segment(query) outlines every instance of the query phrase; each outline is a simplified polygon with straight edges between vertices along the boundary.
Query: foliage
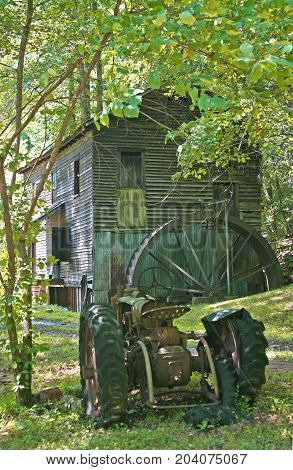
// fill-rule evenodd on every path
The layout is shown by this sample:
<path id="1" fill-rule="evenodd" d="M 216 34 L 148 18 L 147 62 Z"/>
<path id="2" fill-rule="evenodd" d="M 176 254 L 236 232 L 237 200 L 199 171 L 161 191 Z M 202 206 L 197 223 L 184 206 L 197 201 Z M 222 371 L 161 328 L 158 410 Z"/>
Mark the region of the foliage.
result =
<path id="1" fill-rule="evenodd" d="M 263 150 L 264 156 L 262 166 L 263 212 L 263 231 L 268 238 L 272 245 L 280 254 L 281 261 L 286 265 L 287 261 L 287 270 L 290 270 L 290 260 L 286 252 L 286 245 L 289 252 L 292 247 L 292 241 L 291 243 L 293 221 L 292 217 L 293 197 L 292 189 L 293 175 L 293 171 L 291 154 L 292 144 L 292 132 L 290 127 L 290 123 L 284 114 L 275 115 L 274 122 L 271 123 L 271 128 L 263 139 Z M 292 267 L 292 258 L 291 260 L 291 269 Z M 288 239 L 286 244 L 286 238 Z"/>
<path id="2" fill-rule="evenodd" d="M 114 17 L 118 15 L 121 2 L 106 1 L 93 5 L 87 1 L 75 2 L 76 9 L 72 11 L 72 2 L 46 2 L 40 4 L 32 0 L 24 2 L 5 2 L 0 4 L 1 34 L 1 47 L 6 53 L 0 65 L 1 82 L 0 95 L 0 114 L 1 118 L 0 141 L 0 234 L 4 241 L 4 247 L 0 254 L 1 318 L 7 328 L 11 354 L 15 364 L 16 389 L 20 402 L 29 405 L 31 400 L 32 361 L 37 349 L 33 341 L 31 315 L 32 287 L 36 282 L 33 264 L 44 270 L 55 260 L 51 258 L 34 260 L 29 249 L 43 228 L 33 217 L 43 212 L 46 202 L 42 198 L 44 189 L 48 189 L 48 179 L 64 137 L 69 130 L 78 99 L 83 99 L 91 74 L 100 60 L 103 48 L 108 44 L 112 33 L 111 25 Z M 46 150 L 49 136 L 55 141 L 47 166 L 35 189 L 18 178 L 18 171 L 31 159 L 33 150 L 39 150 L 39 159 Z M 40 149 L 34 142 L 34 132 L 40 132 L 43 141 Z M 40 282 L 42 287 L 47 285 L 48 281 L 44 273 Z M 76 82 L 77 69 L 81 74 Z M 88 64 L 80 70 L 84 63 Z"/>
<path id="3" fill-rule="evenodd" d="M 252 414 L 254 418 L 251 422 L 246 420 L 220 428 L 215 428 L 207 422 L 202 423 L 201 429 L 195 429 L 183 423 L 184 410 L 152 411 L 136 407 L 130 412 L 128 425 L 118 425 L 106 430 L 96 430 L 91 419 L 83 419 L 80 414 L 81 409 L 71 409 L 62 402 L 49 404 L 46 408 L 36 404 L 29 410 L 17 405 L 8 385 L 0 386 L 0 449 L 171 449 L 289 449 L 291 444 L 289 418 L 290 420 L 290 395 L 292 379 L 292 372 L 275 373 L 269 370 L 267 374 L 267 382 L 263 388 L 259 399 L 253 408 L 243 399 L 239 401 L 238 406 L 244 416 Z M 77 338 L 64 337 L 56 326 L 44 332 L 39 341 L 46 346 L 45 350 L 38 353 L 34 378 L 34 391 L 44 386 L 56 385 L 64 389 L 65 393 L 72 399 L 76 396 L 74 387 L 79 384 L 78 349 Z M 292 296 L 292 288 L 286 288 L 233 301 L 251 311 L 255 317 L 266 321 L 266 334 L 270 339 L 289 342 L 292 338 L 289 327 L 283 330 L 282 335 L 277 338 L 279 327 L 279 317 Z M 79 315 L 58 307 L 47 308 L 40 306 L 35 306 L 35 317 L 39 319 L 56 320 L 70 322 L 72 330 L 74 325 L 77 334 Z M 180 319 L 182 328 L 202 330 L 201 315 L 232 304 L 230 303 L 194 306 L 192 313 L 184 316 Z M 282 315 L 280 321 L 285 321 Z"/>
<path id="4" fill-rule="evenodd" d="M 288 125 L 283 125 L 288 112 L 291 46 L 289 38 L 291 0 L 235 0 L 212 0 L 195 2 L 163 0 L 96 0 L 41 2 L 34 0 L 19 1 L 0 2 L 0 47 L 3 54 L 0 65 L 0 238 L 5 240 L 0 254 L 1 318 L 7 328 L 19 394 L 23 402 L 29 403 L 33 356 L 36 351 L 33 341 L 31 319 L 31 286 L 36 282 L 32 267 L 33 261 L 29 248 L 43 228 L 32 219 L 44 210 L 46 203 L 42 198 L 64 137 L 91 115 L 98 129 L 110 123 L 110 113 L 118 117 L 134 118 L 139 115 L 142 89 L 161 89 L 176 98 L 189 98 L 196 119 L 174 131 L 170 129 L 169 138 L 180 139 L 179 155 L 180 175 L 200 177 L 207 171 L 206 164 L 229 168 L 230 162 L 242 162 L 262 152 L 269 168 L 275 157 L 275 146 L 279 146 L 278 155 L 282 155 Z M 52 148 L 42 176 L 33 192 L 27 181 L 21 181 L 17 172 L 34 158 L 41 159 L 52 143 Z M 289 221 L 289 199 L 282 208 L 283 220 L 279 230 L 286 234 Z M 281 183 L 278 199 L 274 199 L 271 211 L 275 220 L 275 205 L 279 207 L 286 184 Z M 55 260 L 38 260 L 40 267 Z M 278 165 L 280 175 L 289 166 Z M 271 184 L 274 193 L 274 183 L 267 177 L 267 185 Z"/>

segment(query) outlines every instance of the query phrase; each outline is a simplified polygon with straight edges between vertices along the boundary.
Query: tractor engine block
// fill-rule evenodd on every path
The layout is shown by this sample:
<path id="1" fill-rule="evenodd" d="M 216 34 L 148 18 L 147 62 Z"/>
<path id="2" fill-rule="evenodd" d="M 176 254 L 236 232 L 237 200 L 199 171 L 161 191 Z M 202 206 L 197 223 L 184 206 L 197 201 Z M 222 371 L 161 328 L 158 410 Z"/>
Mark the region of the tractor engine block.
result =
<path id="1" fill-rule="evenodd" d="M 191 355 L 189 351 L 178 345 L 174 346 L 166 346 L 159 348 L 156 352 L 152 352 L 151 357 L 154 385 L 158 387 L 169 387 L 183 385 L 188 385 L 192 371 L 191 366 Z"/>
<path id="2" fill-rule="evenodd" d="M 149 338 L 152 345 L 152 349 L 150 353 L 150 357 L 152 368 L 154 385 L 157 387 L 169 387 L 187 385 L 190 379 L 192 372 L 192 368 L 191 353 L 184 347 L 186 340 L 186 335 L 173 326 L 163 327 L 154 329 Z"/>

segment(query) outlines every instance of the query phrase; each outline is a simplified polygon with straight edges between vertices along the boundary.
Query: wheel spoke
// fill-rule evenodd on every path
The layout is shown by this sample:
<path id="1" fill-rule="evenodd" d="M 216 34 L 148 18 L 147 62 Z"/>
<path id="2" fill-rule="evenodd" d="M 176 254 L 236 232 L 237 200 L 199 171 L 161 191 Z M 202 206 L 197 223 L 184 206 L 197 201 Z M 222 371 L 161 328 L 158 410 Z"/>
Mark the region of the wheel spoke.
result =
<path id="1" fill-rule="evenodd" d="M 238 257 L 248 242 L 251 237 L 253 233 L 253 231 L 251 231 L 244 241 L 243 243 L 229 264 L 229 270 L 232 268 L 235 261 Z M 220 283 L 227 273 L 227 269 L 225 269 L 225 270 L 222 274 L 218 282 Z M 238 240 L 240 236 L 238 236 L 237 239 Z M 235 243 L 232 244 L 235 245 Z M 224 257 L 225 259 L 225 254 Z M 232 277 L 233 279 L 233 276 Z"/>
<path id="2" fill-rule="evenodd" d="M 226 253 L 224 253 L 224 254 L 221 258 L 217 263 L 214 269 L 214 271 L 218 271 L 217 270 L 221 265 L 225 259 L 226 255 Z M 241 236 L 240 233 L 234 241 L 230 249 L 232 250 Z M 212 272 L 208 277 L 208 280 L 209 282 L 213 274 Z"/>
<path id="3" fill-rule="evenodd" d="M 246 272 L 234 275 L 233 278 L 237 282 L 243 281 L 244 280 L 254 275 L 260 273 L 258 272 L 264 271 L 268 268 L 271 267 L 277 263 L 274 262 L 265 266 L 259 264 L 248 270 Z"/>
<path id="4" fill-rule="evenodd" d="M 231 279 L 231 290 L 233 283 L 248 279 L 254 275 L 260 278 L 259 271 L 264 270 L 268 289 L 280 284 L 282 278 L 276 257 L 270 247 L 260 234 L 244 222 L 234 216 L 226 214 L 225 221 L 223 216 L 216 218 L 210 218 L 202 222 L 197 217 L 195 221 L 193 216 L 182 219 L 176 218 L 160 226 L 142 241 L 129 262 L 126 275 L 127 285 L 135 285 L 139 271 L 144 266 L 143 262 L 146 258 L 146 266 L 150 265 L 151 258 L 156 261 L 156 266 L 163 268 L 169 272 L 183 293 L 185 288 L 191 292 L 212 294 L 216 291 L 229 292 L 229 284 Z M 176 251 L 174 255 L 169 251 L 165 251 L 162 243 L 155 249 L 154 242 L 161 236 L 166 234 L 166 230 L 171 238 L 172 246 Z M 200 250 L 198 250 L 198 242 L 200 242 Z M 166 275 L 159 279 L 165 280 Z M 268 268 L 275 265 L 273 269 Z"/>
<path id="5" fill-rule="evenodd" d="M 141 285 L 140 283 L 140 287 L 144 289 L 150 289 L 152 286 L 152 284 L 145 285 Z"/>
<path id="6" fill-rule="evenodd" d="M 177 271 L 173 271 L 168 264 L 167 264 L 162 261 L 155 255 L 150 251 L 149 250 L 149 255 L 158 262 L 171 272 L 171 273 L 182 281 L 184 282 L 187 287 L 192 288 L 192 285 L 187 282 L 186 279 L 185 280 L 182 276 L 181 277 Z"/>
<path id="7" fill-rule="evenodd" d="M 233 276 L 232 277 L 232 281 L 239 282 L 241 282 L 256 274 L 269 268 L 278 263 L 274 262 L 264 266 L 259 264 L 242 273 L 237 274 Z M 219 291 L 223 290 L 227 287 L 226 286 L 222 286 L 217 289 Z"/>
<path id="8" fill-rule="evenodd" d="M 252 230 L 246 238 L 241 246 L 233 258 L 230 264 L 231 267 L 235 261 L 238 257 L 239 255 L 242 251 L 244 247 L 245 247 L 249 240 L 252 236 L 254 232 L 254 230 Z"/>
<path id="9" fill-rule="evenodd" d="M 192 271 L 187 258 L 184 252 L 182 245 L 178 236 L 178 234 L 176 230 L 174 228 L 174 234 L 181 251 L 183 257 L 186 263 L 189 273 L 192 274 Z"/>
<path id="10" fill-rule="evenodd" d="M 182 227 L 182 231 L 188 244 L 193 255 L 203 276 L 207 285 L 208 281 L 208 280 L 201 264 L 198 257 L 190 240 L 185 230 Z M 203 287 L 204 287 L 198 280 L 197 283 Z"/>
<path id="11" fill-rule="evenodd" d="M 208 235 L 209 222 L 207 220 L 205 229 L 204 233 L 204 237 L 203 238 L 204 240 L 202 246 L 202 250 L 201 261 L 200 261 L 202 266 L 204 265 L 205 253 L 207 253 L 207 249 Z M 207 282 L 208 284 L 208 281 Z"/>
<path id="12" fill-rule="evenodd" d="M 186 289 L 181 288 L 173 287 L 173 290 L 178 291 L 193 293 L 199 293 L 203 294 L 203 291 L 202 290 L 198 290 L 186 288 Z"/>
<path id="13" fill-rule="evenodd" d="M 193 281 L 196 284 L 200 286 L 204 289 L 205 286 L 197 280 L 182 268 L 179 266 L 172 260 L 168 257 L 164 255 L 161 253 L 159 253 L 160 258 L 161 257 L 169 263 L 177 270 Z"/>

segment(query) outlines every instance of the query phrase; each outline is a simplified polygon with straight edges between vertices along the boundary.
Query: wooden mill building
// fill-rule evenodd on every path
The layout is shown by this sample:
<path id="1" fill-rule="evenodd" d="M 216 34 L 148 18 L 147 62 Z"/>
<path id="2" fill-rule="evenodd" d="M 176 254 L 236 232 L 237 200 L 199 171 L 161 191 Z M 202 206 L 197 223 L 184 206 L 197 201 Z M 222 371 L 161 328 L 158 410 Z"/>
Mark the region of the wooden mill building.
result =
<path id="1" fill-rule="evenodd" d="M 158 92 L 144 93 L 139 117 L 134 119 L 122 119 L 111 116 L 109 127 L 97 131 L 91 120 L 64 142 L 52 172 L 51 190 L 45 194 L 48 205 L 47 214 L 41 218 L 45 230 L 31 250 L 36 258 L 44 258 L 51 254 L 60 260 L 57 264 L 38 272 L 50 279 L 49 295 L 51 303 L 70 307 L 76 310 L 80 309 L 80 292 L 82 275 L 87 274 L 96 302 L 108 302 L 118 285 L 125 285 L 125 276 L 130 260 L 141 241 L 153 230 L 173 218 L 191 213 L 201 205 L 206 207 L 220 200 L 229 190 L 230 200 L 230 211 L 237 217 L 255 229 L 260 231 L 260 199 L 261 193 L 259 159 L 255 158 L 243 166 L 237 166 L 228 177 L 226 172 L 212 180 L 207 176 L 199 180 L 192 178 L 175 183 L 171 179 L 177 170 L 177 146 L 171 141 L 165 142 L 167 129 L 174 129 L 181 123 L 193 117 L 185 100 L 174 100 Z M 39 180 L 49 157 L 48 153 L 22 171 L 34 186 Z M 248 288 L 249 293 L 260 290 L 259 281 L 254 280 Z"/>

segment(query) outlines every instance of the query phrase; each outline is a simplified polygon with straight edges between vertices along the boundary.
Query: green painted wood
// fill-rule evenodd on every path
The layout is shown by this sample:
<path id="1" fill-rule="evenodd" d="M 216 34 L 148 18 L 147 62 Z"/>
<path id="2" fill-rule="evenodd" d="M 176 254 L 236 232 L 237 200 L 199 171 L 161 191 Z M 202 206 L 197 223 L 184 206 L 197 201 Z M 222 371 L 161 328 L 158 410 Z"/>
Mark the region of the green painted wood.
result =
<path id="1" fill-rule="evenodd" d="M 102 231 L 95 234 L 93 240 L 93 256 L 94 260 L 93 265 L 93 293 L 95 302 L 109 302 L 111 295 L 114 295 L 118 286 L 125 286 L 125 273 L 129 262 L 134 251 L 147 234 L 147 232 L 136 232 L 132 231 L 124 232 L 108 232 Z"/>
<path id="2" fill-rule="evenodd" d="M 198 181 L 191 177 L 177 184 L 172 181 L 172 175 L 178 171 L 177 162 L 177 146 L 172 142 L 165 143 L 166 129 L 155 123 L 154 120 L 170 127 L 176 127 L 185 120 L 192 118 L 187 101 L 168 99 L 158 92 L 154 91 L 144 96 L 141 109 L 145 115 L 141 115 L 136 119 L 122 120 L 112 116 L 110 120 L 110 127 L 97 132 L 94 138 L 93 185 L 94 231 L 109 231 L 124 227 L 124 221 L 120 218 L 119 188 L 121 161 L 121 152 L 126 149 L 143 152 L 145 202 L 147 221 L 146 227 L 149 232 L 174 217 L 183 216 L 192 212 L 198 203 L 213 203 L 213 182 L 206 177 Z M 260 207 L 259 159 L 253 158 L 244 166 L 237 165 L 234 169 L 229 168 L 229 175 L 220 176 L 221 171 L 216 179 L 217 183 L 227 184 L 231 181 L 237 186 L 239 209 L 239 216 L 258 230 L 260 229 L 260 213 L 256 209 Z M 125 229 L 130 228 L 125 223 Z M 139 226 L 133 225 L 134 230 Z M 127 216 L 131 219 L 131 214 Z"/>
<path id="3" fill-rule="evenodd" d="M 118 227 L 131 229 L 138 228 L 143 228 L 147 226 L 146 206 L 145 197 L 145 191 L 140 188 L 130 188 L 128 189 L 121 189 L 117 190 L 117 221 Z"/>
<path id="4" fill-rule="evenodd" d="M 94 235 L 94 277 L 93 281 L 94 297 L 95 302 L 109 302 L 111 296 L 115 294 L 118 286 L 125 286 L 125 275 L 132 256 L 140 244 L 148 234 L 148 232 L 123 231 L 111 232 L 102 231 Z M 158 281 L 166 286 L 170 283 L 170 274 L 175 287 L 181 289 L 186 288 L 187 277 L 179 273 L 159 255 L 162 253 L 204 285 L 205 280 L 201 270 L 183 233 L 179 229 L 176 233 L 172 231 L 164 233 L 149 246 L 155 258 L 149 255 L 145 257 L 139 268 L 138 275 L 149 268 L 159 268 L 157 272 Z M 208 227 L 203 223 L 197 227 L 193 225 L 185 227 L 186 233 L 195 251 L 206 276 L 211 284 L 216 283 L 225 268 L 225 260 L 223 260 L 222 266 L 214 269 L 219 257 L 219 246 L 217 236 L 213 227 Z M 249 282 L 244 281 L 232 283 L 231 295 L 246 295 L 253 290 L 259 291 L 262 280 L 261 273 L 249 279 Z M 255 264 L 255 253 L 246 247 L 241 256 L 233 266 L 232 274 Z M 146 282 L 151 281 L 151 270 L 143 278 Z M 234 253 L 238 250 L 243 240 L 234 246 Z M 232 247 L 234 234 L 230 233 L 230 244 Z M 179 292 L 174 290 L 174 295 L 180 296 Z"/>
<path id="5" fill-rule="evenodd" d="M 94 301 L 97 303 L 101 303 L 108 302 L 108 294 L 111 289 L 111 257 L 112 245 L 111 232 L 102 232 L 94 234 L 93 242 L 93 289 Z"/>

